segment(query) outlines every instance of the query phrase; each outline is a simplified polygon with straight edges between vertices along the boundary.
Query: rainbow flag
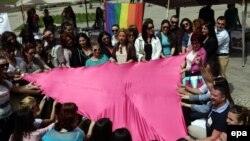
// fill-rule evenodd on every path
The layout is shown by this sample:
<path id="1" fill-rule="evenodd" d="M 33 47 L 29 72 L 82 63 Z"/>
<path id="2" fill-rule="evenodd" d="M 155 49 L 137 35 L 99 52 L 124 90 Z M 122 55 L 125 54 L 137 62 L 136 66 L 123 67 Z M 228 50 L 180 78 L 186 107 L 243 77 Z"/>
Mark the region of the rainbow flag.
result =
<path id="1" fill-rule="evenodd" d="M 140 32 L 141 32 L 143 19 L 144 11 L 144 3 L 138 3 L 134 4 L 126 3 L 110 3 L 106 2 L 105 5 L 105 13 L 106 27 L 106 31 L 110 33 L 112 33 L 111 29 L 113 24 L 117 24 L 121 27 L 119 28 L 126 28 L 130 25 L 136 25 L 139 31 Z"/>

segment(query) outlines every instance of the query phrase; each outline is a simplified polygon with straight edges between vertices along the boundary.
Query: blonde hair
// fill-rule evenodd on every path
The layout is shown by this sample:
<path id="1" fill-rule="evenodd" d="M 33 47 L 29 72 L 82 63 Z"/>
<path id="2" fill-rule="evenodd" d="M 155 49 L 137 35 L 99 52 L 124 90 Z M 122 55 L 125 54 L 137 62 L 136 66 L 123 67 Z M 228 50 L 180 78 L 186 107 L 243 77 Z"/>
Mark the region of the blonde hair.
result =
<path id="1" fill-rule="evenodd" d="M 20 101 L 19 106 L 20 110 L 21 109 L 29 107 L 27 108 L 32 109 L 35 105 L 36 107 L 37 102 L 35 98 L 30 96 L 28 96 L 26 97 Z"/>

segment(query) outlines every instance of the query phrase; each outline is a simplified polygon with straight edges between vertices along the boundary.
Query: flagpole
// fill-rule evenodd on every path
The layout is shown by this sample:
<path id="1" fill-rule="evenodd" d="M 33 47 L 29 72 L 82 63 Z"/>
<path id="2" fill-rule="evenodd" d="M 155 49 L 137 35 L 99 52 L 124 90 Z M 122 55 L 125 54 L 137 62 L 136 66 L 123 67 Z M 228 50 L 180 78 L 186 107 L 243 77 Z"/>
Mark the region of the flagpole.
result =
<path id="1" fill-rule="evenodd" d="M 87 5 L 86 0 L 84 0 L 85 2 L 85 7 L 86 17 L 87 27 L 89 27 L 88 12 L 87 9 Z"/>
<path id="2" fill-rule="evenodd" d="M 168 0 L 167 9 L 167 20 L 169 18 L 170 10 L 170 0 Z"/>
<path id="3" fill-rule="evenodd" d="M 23 0 L 21 0 L 21 10 L 22 14 L 23 24 L 25 24 L 24 11 L 23 4 Z"/>

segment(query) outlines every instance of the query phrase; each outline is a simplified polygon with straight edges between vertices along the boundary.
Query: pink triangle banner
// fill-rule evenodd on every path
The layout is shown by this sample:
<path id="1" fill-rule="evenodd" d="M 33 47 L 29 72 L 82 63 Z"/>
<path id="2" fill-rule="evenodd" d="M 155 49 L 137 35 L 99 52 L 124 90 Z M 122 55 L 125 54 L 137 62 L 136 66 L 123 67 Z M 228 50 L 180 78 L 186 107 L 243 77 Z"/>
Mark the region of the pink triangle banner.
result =
<path id="1" fill-rule="evenodd" d="M 148 141 L 152 140 L 165 141 L 174 141 L 179 138 L 186 136 L 186 129 L 183 118 L 180 102 L 180 98 L 175 90 L 180 82 L 180 65 L 184 59 L 184 55 L 157 60 L 144 63 L 143 62 L 118 65 L 113 63 L 107 63 L 98 66 L 81 68 L 56 68 L 51 71 L 38 74 L 33 74 L 25 76 L 25 79 L 38 85 L 39 85 L 45 94 L 63 103 L 66 102 L 73 102 L 77 104 L 79 109 L 79 113 L 84 115 L 93 120 L 96 120 L 103 117 L 109 117 L 113 122 L 113 129 L 124 127 L 128 128 L 132 135 L 133 141 Z"/>

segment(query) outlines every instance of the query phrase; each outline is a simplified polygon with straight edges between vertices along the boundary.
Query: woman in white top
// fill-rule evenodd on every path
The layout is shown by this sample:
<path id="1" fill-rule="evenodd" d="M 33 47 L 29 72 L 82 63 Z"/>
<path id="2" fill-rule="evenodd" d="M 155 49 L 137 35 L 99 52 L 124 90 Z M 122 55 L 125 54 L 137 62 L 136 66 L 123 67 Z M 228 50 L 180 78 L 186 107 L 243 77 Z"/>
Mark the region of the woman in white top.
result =
<path id="1" fill-rule="evenodd" d="M 144 61 L 155 60 L 159 58 L 161 54 L 162 48 L 160 41 L 154 34 L 154 25 L 152 21 L 150 20 L 148 20 L 143 23 L 142 32 L 141 36 L 136 39 L 135 44 L 136 54 L 138 61 Z"/>
<path id="2" fill-rule="evenodd" d="M 127 33 L 125 29 L 120 29 L 118 32 L 118 42 L 115 46 L 114 51 L 113 49 L 112 56 L 114 56 L 110 59 L 111 61 L 112 62 L 117 62 L 118 64 L 129 63 L 134 62 L 136 59 L 135 50 L 134 45 L 128 42 Z"/>
<path id="3" fill-rule="evenodd" d="M 74 45 L 74 39 L 73 35 L 65 32 L 63 32 L 60 37 L 60 39 L 63 50 L 64 57 L 66 61 L 66 66 L 69 67 L 72 65 L 69 63 L 71 63 L 72 55 L 72 51 L 75 46 Z"/>

